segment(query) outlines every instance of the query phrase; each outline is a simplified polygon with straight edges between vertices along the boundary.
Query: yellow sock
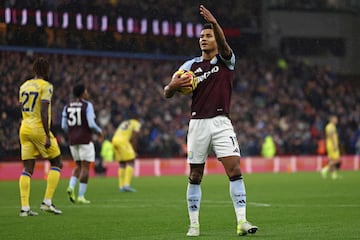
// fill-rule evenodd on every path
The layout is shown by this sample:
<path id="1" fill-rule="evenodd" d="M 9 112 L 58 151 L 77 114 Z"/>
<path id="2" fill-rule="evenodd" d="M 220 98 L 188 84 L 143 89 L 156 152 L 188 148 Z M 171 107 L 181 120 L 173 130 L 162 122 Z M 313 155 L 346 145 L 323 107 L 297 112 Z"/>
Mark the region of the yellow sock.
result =
<path id="1" fill-rule="evenodd" d="M 21 203 L 21 207 L 30 207 L 29 201 L 30 193 L 30 186 L 31 174 L 30 174 L 26 172 L 22 172 L 22 173 L 19 179 L 19 184 Z"/>
<path id="2" fill-rule="evenodd" d="M 119 168 L 118 171 L 118 181 L 119 179 L 118 183 L 120 189 L 121 188 L 124 186 L 125 178 L 125 168 Z"/>
<path id="3" fill-rule="evenodd" d="M 47 179 L 47 185 L 44 199 L 52 199 L 58 184 L 60 179 L 60 174 L 61 170 L 60 169 L 56 167 L 52 167 L 49 172 Z"/>
<path id="4" fill-rule="evenodd" d="M 125 180 L 124 185 L 129 186 L 131 185 L 131 182 L 133 175 L 134 168 L 131 166 L 127 166 L 125 170 Z"/>

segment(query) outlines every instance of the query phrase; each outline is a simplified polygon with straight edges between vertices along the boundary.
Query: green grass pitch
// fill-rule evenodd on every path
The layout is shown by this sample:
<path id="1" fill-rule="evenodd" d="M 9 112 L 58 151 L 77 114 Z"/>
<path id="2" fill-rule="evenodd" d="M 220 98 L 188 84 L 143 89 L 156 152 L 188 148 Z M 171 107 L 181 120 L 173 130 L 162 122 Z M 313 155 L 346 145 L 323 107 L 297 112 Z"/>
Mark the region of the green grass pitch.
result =
<path id="1" fill-rule="evenodd" d="M 67 179 L 61 180 L 54 199 L 55 205 L 64 212 L 59 216 L 39 211 L 39 205 L 42 200 L 45 187 L 45 180 L 32 180 L 30 201 L 33 210 L 40 212 L 38 217 L 19 217 L 19 193 L 17 181 L 0 181 L 0 240 L 15 239 L 92 239 L 96 240 L 105 239 L 188 239 L 186 235 L 188 220 L 185 196 L 187 176 L 164 176 L 162 177 L 142 177 L 133 179 L 133 186 L 139 191 L 135 193 L 118 193 L 116 178 L 91 178 L 89 184 L 87 198 L 93 202 L 89 205 L 72 204 L 66 196 Z M 227 179 L 224 175 L 210 175 L 204 177 L 202 185 L 202 201 L 200 214 L 201 236 L 197 239 L 234 239 L 238 238 L 269 239 L 327 239 L 360 239 L 360 173 L 355 171 L 343 171 L 341 179 L 334 181 L 330 179 L 322 179 L 318 173 L 312 172 L 269 174 L 248 174 L 244 176 L 247 190 L 247 212 L 248 220 L 259 226 L 258 232 L 251 236 L 237 237 L 235 216 L 229 194 L 229 187 Z"/>

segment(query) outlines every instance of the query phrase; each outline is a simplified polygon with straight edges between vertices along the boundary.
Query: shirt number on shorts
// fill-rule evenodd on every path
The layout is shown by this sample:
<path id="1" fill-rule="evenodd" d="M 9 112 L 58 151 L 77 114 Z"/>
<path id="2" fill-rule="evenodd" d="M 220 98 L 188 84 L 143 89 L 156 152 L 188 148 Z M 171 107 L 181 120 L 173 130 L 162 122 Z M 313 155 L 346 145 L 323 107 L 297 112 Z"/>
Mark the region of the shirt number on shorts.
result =
<path id="1" fill-rule="evenodd" d="M 237 138 L 232 136 L 228 137 L 230 138 L 234 147 L 236 147 Z"/>

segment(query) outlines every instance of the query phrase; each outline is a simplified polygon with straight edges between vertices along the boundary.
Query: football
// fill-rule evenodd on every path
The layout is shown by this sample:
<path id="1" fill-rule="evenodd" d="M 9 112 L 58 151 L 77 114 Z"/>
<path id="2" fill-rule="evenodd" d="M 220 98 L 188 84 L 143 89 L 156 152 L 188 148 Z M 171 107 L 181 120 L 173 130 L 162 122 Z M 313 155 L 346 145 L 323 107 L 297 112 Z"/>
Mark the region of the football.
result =
<path id="1" fill-rule="evenodd" d="M 185 95 L 188 94 L 192 93 L 196 88 L 198 83 L 198 81 L 195 75 L 192 71 L 183 70 L 179 70 L 175 72 L 174 75 L 179 73 L 182 75 L 179 75 L 180 78 L 185 76 L 188 78 L 189 84 L 186 86 L 182 87 L 177 91 L 180 93 Z"/>

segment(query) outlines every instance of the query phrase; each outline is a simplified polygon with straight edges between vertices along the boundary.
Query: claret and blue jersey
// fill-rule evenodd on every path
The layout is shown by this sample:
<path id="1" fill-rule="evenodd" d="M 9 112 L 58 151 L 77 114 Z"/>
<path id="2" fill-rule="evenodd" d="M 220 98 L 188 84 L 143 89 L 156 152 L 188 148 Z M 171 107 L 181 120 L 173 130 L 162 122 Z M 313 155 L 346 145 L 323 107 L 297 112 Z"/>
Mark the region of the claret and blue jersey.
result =
<path id="1" fill-rule="evenodd" d="M 224 59 L 221 55 L 217 54 L 212 60 L 205 60 L 201 57 L 197 57 L 187 61 L 179 69 L 189 70 L 193 71 L 198 79 L 199 82 L 197 87 L 194 91 L 192 96 L 191 115 L 193 119 L 211 118 L 220 115 L 229 115 L 230 107 L 230 102 L 234 77 L 235 56 L 232 52 L 232 57 L 228 60 Z"/>
<path id="2" fill-rule="evenodd" d="M 94 108 L 91 102 L 81 99 L 83 100 L 71 102 L 66 105 L 62 113 L 62 129 L 69 133 L 69 137 L 70 145 L 85 144 L 89 143 L 92 139 L 92 131 L 95 131 L 97 133 L 101 133 L 101 128 L 97 125 L 95 121 L 95 117 Z"/>

